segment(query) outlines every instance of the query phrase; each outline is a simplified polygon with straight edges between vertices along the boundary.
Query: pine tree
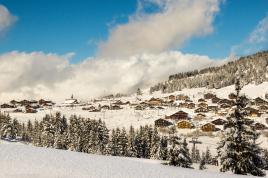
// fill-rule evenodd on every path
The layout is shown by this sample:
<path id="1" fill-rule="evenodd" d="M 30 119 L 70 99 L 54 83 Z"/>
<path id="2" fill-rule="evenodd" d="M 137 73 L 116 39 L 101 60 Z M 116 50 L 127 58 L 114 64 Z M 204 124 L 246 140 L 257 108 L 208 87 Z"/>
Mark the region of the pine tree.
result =
<path id="1" fill-rule="evenodd" d="M 205 166 L 206 162 L 206 158 L 204 153 L 202 153 L 202 156 L 199 167 L 199 170 L 203 170 L 207 168 Z"/>
<path id="2" fill-rule="evenodd" d="M 170 138 L 171 148 L 169 150 L 169 165 L 177 166 L 181 163 L 179 161 L 180 147 L 180 141 L 179 143 L 180 138 L 178 136 L 174 135 L 171 137 Z"/>
<path id="3" fill-rule="evenodd" d="M 141 136 L 142 152 L 142 157 L 145 158 L 150 158 L 151 142 L 153 133 L 153 129 L 147 125 L 143 128 L 142 129 L 143 131 L 141 135 L 142 137 Z"/>
<path id="4" fill-rule="evenodd" d="M 44 147 L 53 147 L 54 143 L 55 125 L 53 125 L 53 120 L 51 115 L 46 115 L 43 119 L 41 123 L 41 145 Z"/>
<path id="5" fill-rule="evenodd" d="M 135 131 L 133 126 L 130 126 L 128 137 L 128 146 L 127 151 L 128 155 L 127 156 L 131 157 L 135 157 L 137 156 L 137 152 L 135 148 Z"/>
<path id="6" fill-rule="evenodd" d="M 11 140 L 16 138 L 17 131 L 13 124 L 11 119 L 9 115 L 2 115 L 1 122 L 1 126 L 0 135 L 2 139 L 6 139 Z"/>
<path id="7" fill-rule="evenodd" d="M 168 140 L 166 136 L 162 136 L 164 137 L 161 137 L 160 143 L 159 154 L 159 158 L 162 160 L 168 160 Z"/>
<path id="8" fill-rule="evenodd" d="M 55 131 L 54 136 L 54 148 L 61 149 L 67 149 L 67 145 L 65 137 L 66 139 L 67 135 L 67 122 L 65 117 L 61 117 L 61 115 L 60 113 L 56 113 L 54 123 L 53 123 Z"/>
<path id="9" fill-rule="evenodd" d="M 136 150 L 136 154 L 137 158 L 142 158 L 143 156 L 143 144 L 142 142 L 143 130 L 141 126 L 140 128 L 137 132 L 134 140 L 134 149 Z"/>
<path id="10" fill-rule="evenodd" d="M 235 84 L 236 94 L 234 113 L 233 111 L 227 119 L 227 123 L 224 126 L 225 134 L 224 132 L 224 137 L 219 144 L 218 151 L 221 163 L 221 171 L 225 172 L 230 170 L 236 174 L 244 174 L 242 175 L 251 174 L 257 176 L 263 176 L 266 174 L 262 170 L 264 166 L 263 161 L 260 155 L 260 149 L 256 141 L 259 135 L 252 129 L 251 125 L 247 125 L 245 119 L 247 116 L 247 112 L 244 110 L 247 104 L 244 96 L 240 96 L 241 86 L 238 78 Z"/>
<path id="11" fill-rule="evenodd" d="M 159 159 L 160 155 L 160 138 L 156 127 L 154 126 L 153 134 L 152 136 L 151 143 L 150 158 L 153 159 Z"/>
<path id="12" fill-rule="evenodd" d="M 190 155 L 189 150 L 187 146 L 188 146 L 186 139 L 185 137 L 183 141 L 183 142 L 180 147 L 179 151 L 178 160 L 178 166 L 186 168 L 191 168 L 192 162 Z"/>
<path id="13" fill-rule="evenodd" d="M 33 139 L 33 145 L 38 146 L 42 146 L 41 141 L 41 128 L 40 123 L 36 120 L 35 119 L 33 130 L 32 141 Z"/>
<path id="14" fill-rule="evenodd" d="M 28 119 L 26 130 L 26 138 L 27 142 L 32 142 L 33 134 L 33 130 L 34 130 L 32 122 L 29 120 Z"/>
<path id="15" fill-rule="evenodd" d="M 140 88 L 138 88 L 137 91 L 137 96 L 143 95 L 142 94 L 142 92 Z"/>
<path id="16" fill-rule="evenodd" d="M 12 132 L 13 136 L 13 139 L 16 139 L 17 137 L 17 136 L 21 135 L 22 130 L 22 126 L 21 125 L 17 119 L 13 119 L 12 123 L 12 127 L 13 131 L 12 129 L 13 134 Z"/>
<path id="17" fill-rule="evenodd" d="M 30 142 L 29 138 L 27 137 L 27 133 L 24 122 L 22 125 L 22 130 L 21 141 L 26 142 Z"/>
<path id="18" fill-rule="evenodd" d="M 112 156 L 118 156 L 119 154 L 118 140 L 118 136 L 120 133 L 120 131 L 118 127 L 115 131 L 113 128 L 111 138 L 109 145 L 110 152 Z"/>
<path id="19" fill-rule="evenodd" d="M 199 149 L 196 148 L 196 151 L 195 156 L 196 162 L 200 162 L 201 160 L 200 152 Z"/>
<path id="20" fill-rule="evenodd" d="M 109 140 L 109 131 L 106 126 L 105 123 L 100 120 L 99 119 L 98 126 L 98 147 L 99 147 L 98 149 L 101 154 L 107 154 L 107 150 L 106 150 Z"/>
<path id="21" fill-rule="evenodd" d="M 81 147 L 80 143 L 82 134 L 82 130 L 81 125 L 82 119 L 77 117 L 76 115 L 72 115 L 70 118 L 70 124 L 68 128 L 67 136 L 68 141 L 68 145 L 67 147 L 69 150 L 76 151 L 80 152 L 81 151 Z"/>
<path id="22" fill-rule="evenodd" d="M 211 164 L 212 162 L 212 156 L 210 152 L 210 150 L 207 146 L 205 154 L 205 158 L 206 164 Z"/>
<path id="23" fill-rule="evenodd" d="M 118 143 L 119 155 L 122 156 L 126 156 L 128 155 L 127 151 L 128 145 L 128 141 L 126 131 L 124 127 L 118 137 Z"/>

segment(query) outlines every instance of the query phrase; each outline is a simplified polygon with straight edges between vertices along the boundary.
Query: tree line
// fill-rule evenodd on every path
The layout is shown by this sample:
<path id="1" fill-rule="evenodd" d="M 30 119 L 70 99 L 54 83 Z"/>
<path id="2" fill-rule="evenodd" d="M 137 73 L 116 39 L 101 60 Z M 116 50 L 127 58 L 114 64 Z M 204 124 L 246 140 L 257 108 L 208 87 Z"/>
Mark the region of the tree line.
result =
<path id="1" fill-rule="evenodd" d="M 210 67 L 200 70 L 196 70 L 188 72 L 173 74 L 175 75 L 170 75 L 167 81 L 162 82 L 155 85 L 150 88 L 150 92 L 161 91 L 164 93 L 167 93 L 181 90 L 185 88 L 198 88 L 202 87 L 213 88 L 220 88 L 228 86 L 235 84 L 236 75 L 240 75 L 240 79 L 242 84 L 247 84 L 251 83 L 260 84 L 268 80 L 267 75 L 266 77 L 268 62 L 268 51 L 263 51 L 250 56 L 242 57 L 238 60 L 228 62 L 228 63 L 221 66 L 215 67 Z"/>
<path id="2" fill-rule="evenodd" d="M 197 148 L 189 150 L 186 138 L 181 138 L 177 136 L 175 127 L 171 128 L 168 136 L 162 136 L 156 127 L 150 125 L 140 126 L 137 130 L 131 125 L 128 131 L 124 128 L 119 128 L 108 130 L 105 123 L 101 120 L 96 120 L 88 119 L 74 115 L 71 116 L 68 122 L 66 117 L 57 112 L 55 115 L 45 115 L 41 121 L 36 120 L 32 123 L 29 119 L 27 123 L 20 123 L 17 119 L 13 119 L 7 114 L 0 113 L 0 138 L 9 141 L 19 141 L 36 146 L 75 151 L 94 154 L 118 156 L 164 160 L 168 165 L 179 166 L 187 168 L 191 168 L 193 163 L 201 163 L 202 160 L 205 160 L 205 164 L 212 164 L 212 156 L 209 149 L 201 155 Z"/>

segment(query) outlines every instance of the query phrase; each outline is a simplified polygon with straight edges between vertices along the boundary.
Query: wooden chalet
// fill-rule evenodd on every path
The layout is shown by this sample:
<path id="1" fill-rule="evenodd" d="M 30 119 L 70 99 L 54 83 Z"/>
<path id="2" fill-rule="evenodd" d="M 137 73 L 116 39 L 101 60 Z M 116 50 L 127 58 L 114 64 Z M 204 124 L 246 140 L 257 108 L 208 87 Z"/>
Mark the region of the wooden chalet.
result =
<path id="1" fill-rule="evenodd" d="M 110 108 L 110 110 L 118 110 L 122 109 L 120 106 L 116 105 L 112 105 Z"/>
<path id="2" fill-rule="evenodd" d="M 208 111 L 212 111 L 217 112 L 218 110 L 218 106 L 208 106 Z"/>
<path id="3" fill-rule="evenodd" d="M 249 107 L 247 107 L 246 109 L 245 107 L 246 113 L 247 111 L 248 116 L 253 117 L 260 117 L 261 116 L 261 112 L 260 114 L 259 110 Z"/>
<path id="4" fill-rule="evenodd" d="M 183 121 L 179 121 L 177 124 L 177 128 L 182 129 L 190 129 L 194 128 L 194 125 L 190 122 L 187 120 L 181 120 Z"/>
<path id="5" fill-rule="evenodd" d="M 160 118 L 160 119 L 155 120 L 155 122 L 154 122 L 156 127 L 167 127 L 172 125 L 174 124 L 165 119 Z"/>
<path id="6" fill-rule="evenodd" d="M 100 112 L 102 110 L 100 109 L 91 109 L 93 110 L 89 110 L 89 112 Z"/>
<path id="7" fill-rule="evenodd" d="M 268 100 L 268 93 L 265 94 L 265 99 Z"/>
<path id="8" fill-rule="evenodd" d="M 26 107 L 25 111 L 27 112 L 25 113 L 37 113 L 37 110 L 30 107 Z"/>
<path id="9" fill-rule="evenodd" d="M 219 118 L 217 119 L 212 121 L 211 123 L 215 125 L 224 125 L 227 121 L 223 119 Z"/>
<path id="10" fill-rule="evenodd" d="M 36 109 L 40 108 L 40 105 L 36 104 L 28 104 L 30 105 L 26 105 L 25 108 L 31 108 Z"/>
<path id="11" fill-rule="evenodd" d="M 26 100 L 22 100 L 19 102 L 21 106 L 29 105 L 30 103 L 30 101 Z"/>
<path id="12" fill-rule="evenodd" d="M 214 104 L 218 103 L 221 99 L 217 97 L 213 97 L 211 100 L 212 103 Z"/>
<path id="13" fill-rule="evenodd" d="M 251 125 L 255 122 L 251 119 L 245 118 L 245 124 L 247 125 Z"/>
<path id="14" fill-rule="evenodd" d="M 168 100 L 170 101 L 162 102 L 161 105 L 164 106 L 171 106 L 175 103 L 174 102 L 173 100 Z"/>
<path id="15" fill-rule="evenodd" d="M 254 100 L 256 105 L 259 106 L 264 105 L 268 105 L 268 102 L 265 100 L 259 97 L 258 97 Z"/>
<path id="16" fill-rule="evenodd" d="M 186 100 L 190 98 L 186 95 L 181 94 L 176 96 L 176 100 Z"/>
<path id="17" fill-rule="evenodd" d="M 157 98 L 151 98 L 148 102 L 149 105 L 154 106 L 160 106 L 161 105 L 163 101 L 161 99 Z"/>
<path id="18" fill-rule="evenodd" d="M 252 128 L 256 130 L 264 130 L 268 129 L 266 125 L 256 122 L 255 124 L 251 125 Z"/>
<path id="19" fill-rule="evenodd" d="M 24 112 L 20 109 L 16 109 L 12 111 L 15 113 L 19 113 Z"/>
<path id="20" fill-rule="evenodd" d="M 221 103 L 219 107 L 224 109 L 233 107 L 231 105 L 226 103 L 222 103 L 222 105 Z"/>
<path id="21" fill-rule="evenodd" d="M 204 112 L 204 113 L 208 112 L 208 109 L 206 108 L 200 107 L 194 110 L 196 111 L 193 112 L 198 113 Z"/>
<path id="22" fill-rule="evenodd" d="M 231 106 L 235 105 L 235 102 L 232 100 L 225 99 L 221 99 L 218 103 L 219 105 L 223 104 L 227 104 Z"/>
<path id="23" fill-rule="evenodd" d="M 188 108 L 188 103 L 184 102 L 185 103 L 179 103 L 178 107 L 183 108 Z"/>
<path id="24" fill-rule="evenodd" d="M 13 108 L 17 108 L 13 105 L 4 103 L 5 104 L 0 105 L 1 108 L 4 109 Z"/>
<path id="25" fill-rule="evenodd" d="M 45 107 L 50 107 L 56 104 L 52 102 L 46 102 L 48 103 L 44 103 L 43 105 L 39 105 Z"/>
<path id="26" fill-rule="evenodd" d="M 160 106 L 156 107 L 156 109 L 163 110 L 164 108 Z"/>
<path id="27" fill-rule="evenodd" d="M 103 105 L 102 104 L 101 109 L 108 110 L 110 109 L 110 106 L 108 105 Z"/>
<path id="28" fill-rule="evenodd" d="M 89 106 L 91 107 L 83 107 L 82 110 L 93 110 L 97 109 L 93 106 Z"/>
<path id="29" fill-rule="evenodd" d="M 231 92 L 228 96 L 228 98 L 232 100 L 235 99 L 236 99 L 236 94 L 232 93 Z"/>
<path id="30" fill-rule="evenodd" d="M 268 111 L 268 106 L 266 105 L 262 105 L 258 107 L 258 110 L 261 111 Z"/>
<path id="31" fill-rule="evenodd" d="M 21 104 L 19 105 L 25 106 L 33 104 L 37 104 L 38 102 L 34 100 L 23 100 L 19 102 Z"/>
<path id="32" fill-rule="evenodd" d="M 198 113 L 194 118 L 194 120 L 200 120 L 198 121 L 203 120 L 206 118 L 206 115 L 202 113 Z"/>
<path id="33" fill-rule="evenodd" d="M 166 117 L 168 119 L 175 120 L 176 121 L 183 120 L 187 120 L 191 119 L 188 117 L 188 113 L 185 112 L 180 110 L 180 111 L 177 112 L 171 115 Z"/>
<path id="34" fill-rule="evenodd" d="M 196 106 L 204 108 L 208 108 L 208 104 L 204 102 L 202 102 L 200 103 Z"/>
<path id="35" fill-rule="evenodd" d="M 186 99 L 185 102 L 192 103 L 193 101 L 189 99 Z"/>
<path id="36" fill-rule="evenodd" d="M 204 95 L 204 99 L 208 100 L 213 98 L 217 96 L 211 93 L 207 93 L 205 94 Z"/>
<path id="37" fill-rule="evenodd" d="M 212 132 L 216 131 L 216 129 L 215 125 L 211 123 L 206 123 L 208 124 L 205 124 L 201 126 L 201 130 L 204 132 Z"/>
<path id="38" fill-rule="evenodd" d="M 221 111 L 216 114 L 219 116 L 226 116 L 227 114 L 227 112 L 225 111 Z"/>
<path id="39" fill-rule="evenodd" d="M 202 98 L 198 99 L 198 101 L 199 103 L 204 102 L 206 102 L 206 100 Z"/>
<path id="40" fill-rule="evenodd" d="M 195 108 L 195 104 L 193 103 L 188 103 L 187 108 L 190 109 L 194 109 Z"/>
<path id="41" fill-rule="evenodd" d="M 40 99 L 38 102 L 39 105 L 45 105 L 45 106 L 53 104 L 52 103 L 52 101 L 47 101 L 43 99 Z"/>
<path id="42" fill-rule="evenodd" d="M 137 110 L 144 110 L 144 107 L 141 105 L 137 105 L 137 107 L 136 105 L 134 109 Z"/>
<path id="43" fill-rule="evenodd" d="M 129 101 L 125 102 L 125 103 L 120 100 L 119 100 L 114 103 L 112 104 L 115 105 L 126 105 L 130 103 Z"/>
<path id="44" fill-rule="evenodd" d="M 176 96 L 174 95 L 170 95 L 169 94 L 168 99 L 174 101 L 176 100 Z"/>
<path id="45" fill-rule="evenodd" d="M 11 99 L 10 104 L 15 105 L 19 105 L 20 103 L 21 102 L 14 100 L 12 100 Z"/>

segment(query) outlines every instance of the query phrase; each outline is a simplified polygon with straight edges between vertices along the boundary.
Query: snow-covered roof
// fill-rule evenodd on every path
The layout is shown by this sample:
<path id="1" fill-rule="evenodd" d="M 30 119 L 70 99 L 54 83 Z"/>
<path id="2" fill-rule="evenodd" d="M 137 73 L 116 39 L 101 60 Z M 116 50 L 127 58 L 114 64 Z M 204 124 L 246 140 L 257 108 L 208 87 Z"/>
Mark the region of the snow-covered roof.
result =
<path id="1" fill-rule="evenodd" d="M 64 103 L 65 104 L 74 104 L 78 102 L 77 99 L 66 99 Z"/>

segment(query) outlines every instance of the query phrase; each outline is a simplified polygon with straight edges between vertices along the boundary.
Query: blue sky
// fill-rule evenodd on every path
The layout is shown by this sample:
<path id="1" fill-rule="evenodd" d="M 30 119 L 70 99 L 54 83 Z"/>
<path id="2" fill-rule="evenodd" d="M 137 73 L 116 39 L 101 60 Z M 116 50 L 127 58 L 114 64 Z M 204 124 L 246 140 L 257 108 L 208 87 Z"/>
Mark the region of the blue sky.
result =
<path id="1" fill-rule="evenodd" d="M 42 51 L 46 53 L 50 53 L 65 54 L 72 51 L 76 54 L 72 62 L 77 62 L 90 56 L 95 56 L 96 52 L 96 44 L 100 41 L 107 39 L 109 35 L 109 29 L 123 23 L 127 23 L 129 14 L 130 16 L 137 10 L 137 1 L 133 0 L 91 0 L 89 1 L 83 0 L 5 0 L 0 0 L 0 4 L 4 5 L 17 19 L 13 26 L 0 38 L 0 53 L 3 53 L 15 50 L 28 52 L 35 51 Z M 268 9 L 268 0 L 227 0 L 220 5 L 220 9 L 213 22 L 214 31 L 207 35 L 200 37 L 194 37 L 188 40 L 181 46 L 177 49 L 183 52 L 203 55 L 207 55 L 212 58 L 223 58 L 229 55 L 232 47 L 243 43 L 258 24 L 267 15 Z M 268 47 L 266 42 L 263 48 Z"/>

